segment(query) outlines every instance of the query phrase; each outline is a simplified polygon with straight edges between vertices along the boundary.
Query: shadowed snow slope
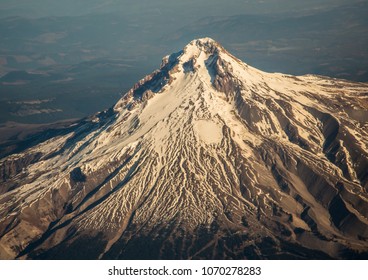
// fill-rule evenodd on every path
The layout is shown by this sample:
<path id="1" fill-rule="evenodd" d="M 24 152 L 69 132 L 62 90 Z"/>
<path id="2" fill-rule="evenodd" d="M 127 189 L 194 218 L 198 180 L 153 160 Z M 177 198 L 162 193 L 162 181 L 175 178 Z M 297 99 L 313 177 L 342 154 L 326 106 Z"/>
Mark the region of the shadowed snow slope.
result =
<path id="1" fill-rule="evenodd" d="M 310 75 L 298 77 L 260 71 L 238 60 L 210 38 L 191 41 L 182 51 L 164 58 L 160 69 L 140 81 L 112 108 L 76 123 L 64 130 L 50 130 L 48 135 L 20 145 L 16 152 L 0 160 L 0 258 L 70 259 L 169 259 L 308 258 L 367 258 L 368 239 L 368 85 Z"/>

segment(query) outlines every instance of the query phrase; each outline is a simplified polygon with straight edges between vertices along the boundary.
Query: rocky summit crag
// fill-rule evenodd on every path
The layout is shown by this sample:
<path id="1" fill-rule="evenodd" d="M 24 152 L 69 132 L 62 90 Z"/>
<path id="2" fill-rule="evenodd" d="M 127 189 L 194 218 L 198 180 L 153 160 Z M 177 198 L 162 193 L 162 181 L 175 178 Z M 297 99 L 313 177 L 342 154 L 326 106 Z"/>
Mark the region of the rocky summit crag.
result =
<path id="1" fill-rule="evenodd" d="M 297 76 L 262 72 L 240 61 L 210 38 L 191 41 L 181 52 L 165 57 L 160 68 L 140 81 L 110 109 L 60 129 L 52 129 L 3 149 L 0 164 L 0 259 L 275 259 L 289 259 L 368 258 L 368 84 L 309 75 Z"/>

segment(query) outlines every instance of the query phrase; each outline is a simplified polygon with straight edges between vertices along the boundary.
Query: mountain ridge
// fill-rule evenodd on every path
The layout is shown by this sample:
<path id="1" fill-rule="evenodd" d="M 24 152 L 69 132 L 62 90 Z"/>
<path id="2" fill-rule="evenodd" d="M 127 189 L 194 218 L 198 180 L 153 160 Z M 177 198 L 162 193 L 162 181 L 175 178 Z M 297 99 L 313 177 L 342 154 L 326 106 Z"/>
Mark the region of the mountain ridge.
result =
<path id="1" fill-rule="evenodd" d="M 368 231 L 368 152 L 367 119 L 368 103 L 366 99 L 367 84 L 318 77 L 310 75 L 296 77 L 289 75 L 265 73 L 240 61 L 209 37 L 192 41 L 181 51 L 164 58 L 160 69 L 142 79 L 111 108 L 74 125 L 75 129 L 51 138 L 24 151 L 6 157 L 0 161 L 2 180 L 1 186 L 0 258 L 39 258 L 43 259 L 84 258 L 100 259 L 159 258 L 191 259 L 202 258 L 366 258 Z"/>

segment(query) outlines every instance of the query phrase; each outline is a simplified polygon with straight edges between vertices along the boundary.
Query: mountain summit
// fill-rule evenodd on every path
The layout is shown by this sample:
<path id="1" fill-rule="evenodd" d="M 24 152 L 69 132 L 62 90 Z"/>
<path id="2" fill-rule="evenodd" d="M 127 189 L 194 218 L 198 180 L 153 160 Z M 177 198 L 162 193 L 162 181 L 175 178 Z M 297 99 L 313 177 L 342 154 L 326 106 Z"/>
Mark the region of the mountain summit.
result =
<path id="1" fill-rule="evenodd" d="M 50 130 L 39 137 L 19 144 L 11 155 L 5 156 L 0 162 L 1 181 L 0 194 L 0 258 L 63 259 L 206 259 L 367 258 L 368 239 L 368 85 L 310 75 L 296 77 L 277 73 L 266 73 L 249 66 L 233 56 L 211 38 L 193 40 L 181 51 L 164 58 L 160 68 L 140 81 L 111 108 L 63 129 Z"/>

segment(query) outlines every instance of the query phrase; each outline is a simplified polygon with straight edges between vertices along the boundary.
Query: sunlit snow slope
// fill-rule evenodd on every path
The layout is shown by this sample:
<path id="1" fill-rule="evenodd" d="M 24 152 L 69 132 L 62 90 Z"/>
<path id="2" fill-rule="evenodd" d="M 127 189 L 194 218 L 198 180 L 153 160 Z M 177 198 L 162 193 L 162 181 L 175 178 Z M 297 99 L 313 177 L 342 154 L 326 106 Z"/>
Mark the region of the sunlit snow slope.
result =
<path id="1" fill-rule="evenodd" d="M 165 259 L 296 258 L 368 258 L 368 85 L 309 75 L 299 77 L 262 72 L 238 60 L 210 38 L 193 40 L 180 52 L 164 58 L 161 68 L 139 82 L 112 108 L 81 121 L 62 131 L 54 130 L 40 140 L 34 139 L 0 161 L 1 182 L 0 193 L 0 258 L 87 259 L 130 259 L 161 258 Z"/>

